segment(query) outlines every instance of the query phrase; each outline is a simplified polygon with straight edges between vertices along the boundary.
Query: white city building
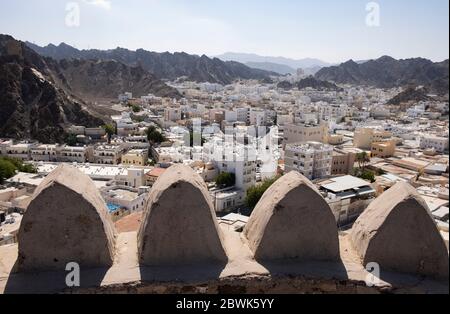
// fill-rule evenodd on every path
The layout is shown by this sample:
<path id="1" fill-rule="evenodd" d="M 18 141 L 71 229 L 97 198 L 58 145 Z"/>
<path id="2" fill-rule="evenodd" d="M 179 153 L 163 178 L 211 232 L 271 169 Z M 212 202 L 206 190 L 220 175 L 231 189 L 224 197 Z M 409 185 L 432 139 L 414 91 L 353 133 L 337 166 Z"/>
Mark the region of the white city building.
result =
<path id="1" fill-rule="evenodd" d="M 117 135 L 120 136 L 128 136 L 137 133 L 139 130 L 139 124 L 134 122 L 133 121 L 131 117 L 131 113 L 127 112 L 123 112 L 120 116 L 112 116 L 112 120 L 115 122 L 117 129 Z"/>
<path id="2" fill-rule="evenodd" d="M 433 149 L 440 153 L 447 152 L 449 149 L 449 138 L 447 137 L 441 137 L 430 135 L 426 135 L 421 138 L 420 144 L 420 148 L 423 149 Z"/>
<path id="3" fill-rule="evenodd" d="M 310 180 L 324 178 L 331 175 L 332 161 L 333 147 L 329 145 L 316 142 L 306 142 L 308 143 L 290 144 L 286 144 L 285 155 L 285 172 L 298 171 Z"/>
<path id="4" fill-rule="evenodd" d="M 34 146 L 31 150 L 31 159 L 34 161 L 42 161 L 53 162 L 57 161 L 58 148 L 57 145 L 49 145 L 41 144 L 43 145 Z"/>
<path id="5" fill-rule="evenodd" d="M 176 122 L 182 119 L 182 110 L 179 108 L 166 108 L 164 111 L 164 120 L 167 122 Z"/>
<path id="6" fill-rule="evenodd" d="M 115 165 L 120 164 L 122 155 L 124 151 L 123 146 L 121 145 L 109 145 L 101 144 L 94 147 L 94 162 L 98 164 L 106 164 Z"/>

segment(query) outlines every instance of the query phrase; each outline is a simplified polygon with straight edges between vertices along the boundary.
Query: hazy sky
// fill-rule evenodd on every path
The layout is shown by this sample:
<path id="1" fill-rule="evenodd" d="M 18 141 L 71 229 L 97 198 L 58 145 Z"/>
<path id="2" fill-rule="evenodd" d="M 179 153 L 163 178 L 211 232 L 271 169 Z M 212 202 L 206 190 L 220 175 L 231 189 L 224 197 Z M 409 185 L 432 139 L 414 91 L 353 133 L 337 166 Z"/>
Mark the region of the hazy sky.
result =
<path id="1" fill-rule="evenodd" d="M 79 48 L 91 48 L 108 49 L 120 46 L 131 49 L 142 48 L 155 51 L 185 51 L 189 53 L 215 55 L 229 51 L 256 53 L 262 55 L 296 58 L 314 57 L 330 62 L 341 62 L 349 59 L 360 60 L 390 55 L 396 58 L 424 57 L 437 61 L 449 58 L 449 0 L 378 0 L 380 11 L 380 23 L 378 27 L 368 27 L 366 21 L 368 0 L 181 0 L 0 0 L 0 33 L 9 34 L 19 39 L 42 44 L 66 42 Z M 66 5 L 71 2 L 80 4 L 80 26 L 68 27 L 66 23 Z"/>

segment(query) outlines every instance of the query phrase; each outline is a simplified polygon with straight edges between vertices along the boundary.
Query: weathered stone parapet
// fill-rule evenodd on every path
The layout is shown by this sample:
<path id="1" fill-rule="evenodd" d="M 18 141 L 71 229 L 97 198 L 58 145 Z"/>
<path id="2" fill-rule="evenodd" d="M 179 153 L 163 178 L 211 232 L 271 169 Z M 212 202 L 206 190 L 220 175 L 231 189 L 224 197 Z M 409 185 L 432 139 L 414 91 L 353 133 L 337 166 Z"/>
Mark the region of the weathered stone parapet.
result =
<path id="1" fill-rule="evenodd" d="M 45 179 L 37 189 L 23 217 L 18 237 L 19 247 L 18 267 L 20 271 L 33 271 L 53 270 L 64 271 L 67 263 L 75 262 L 84 267 L 108 267 L 113 264 L 114 256 L 115 234 L 114 227 L 108 214 L 106 205 L 91 179 L 71 166 L 64 165 L 59 167 L 49 175 Z"/>
<path id="2" fill-rule="evenodd" d="M 206 185 L 201 177 L 189 167 L 180 165 L 174 165 L 167 170 L 158 180 L 152 188 L 141 227 L 138 234 L 138 246 L 140 261 L 143 265 L 152 266 L 187 265 L 193 265 L 201 263 L 227 262 L 228 258 L 222 243 L 222 233 L 218 225 L 213 207 Z"/>
<path id="3" fill-rule="evenodd" d="M 339 259 L 339 247 L 338 232 L 334 216 L 329 206 L 311 182 L 298 172 L 291 172 L 281 178 L 267 190 L 253 212 L 244 230 L 244 234 L 256 260 L 268 260 L 295 259 L 300 261 L 313 260 L 323 260 L 334 261 Z"/>
<path id="4" fill-rule="evenodd" d="M 70 166 L 62 166 L 50 174 L 38 188 L 23 218 L 19 235 L 19 244 L 0 246 L 0 293 L 124 293 L 400 293 L 448 293 L 448 251 L 426 205 L 411 186 L 404 184 L 394 186 L 371 204 L 349 232 L 338 232 L 331 209 L 311 182 L 298 173 L 292 172 L 281 178 L 263 195 L 242 233 L 226 223 L 217 221 L 206 185 L 199 175 L 188 167 L 177 165 L 167 170 L 153 186 L 139 231 L 123 232 L 116 235 L 104 202 L 93 183 L 89 178 Z M 65 266 L 72 261 L 80 265 L 81 286 L 77 288 L 67 287 Z M 366 264 L 376 261 L 380 266 L 380 275 L 369 273 Z"/>
<path id="5" fill-rule="evenodd" d="M 445 243 L 439 232 L 432 216 L 426 204 L 417 193 L 415 189 L 406 183 L 398 183 L 370 204 L 354 225 L 351 234 L 351 239 L 354 247 L 361 257 L 364 264 L 375 262 L 380 265 L 381 270 L 385 269 L 423 275 L 448 278 L 449 258 Z"/>

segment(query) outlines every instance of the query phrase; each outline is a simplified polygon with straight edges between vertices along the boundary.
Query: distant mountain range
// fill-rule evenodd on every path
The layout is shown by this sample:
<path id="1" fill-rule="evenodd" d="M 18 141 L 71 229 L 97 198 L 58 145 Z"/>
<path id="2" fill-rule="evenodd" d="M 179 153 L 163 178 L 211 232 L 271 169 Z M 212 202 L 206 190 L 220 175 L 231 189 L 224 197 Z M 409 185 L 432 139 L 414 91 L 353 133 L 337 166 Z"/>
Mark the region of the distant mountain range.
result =
<path id="1" fill-rule="evenodd" d="M 351 60 L 340 65 L 323 68 L 316 73 L 315 77 L 320 80 L 331 81 L 338 84 L 351 84 L 373 86 L 381 88 L 385 88 L 415 86 L 425 86 L 431 93 L 435 93 L 439 95 L 448 95 L 449 83 L 449 65 L 448 60 L 435 63 L 429 60 L 421 58 L 398 60 L 388 56 L 384 56 L 378 59 L 360 63 L 360 64 Z"/>
<path id="2" fill-rule="evenodd" d="M 227 53 L 217 56 L 216 57 L 222 60 L 227 61 L 234 61 L 244 63 L 271 63 L 275 64 L 284 65 L 294 69 L 294 73 L 298 68 L 304 69 L 316 67 L 324 67 L 332 65 L 319 59 L 309 58 L 299 59 L 299 60 L 282 57 L 273 57 L 261 56 L 256 54 L 242 53 L 227 52 Z"/>
<path id="3" fill-rule="evenodd" d="M 293 68 L 286 65 L 268 62 L 247 62 L 246 65 L 252 68 L 268 71 L 273 72 L 275 72 L 281 75 L 294 74 L 295 74 L 297 70 Z"/>
<path id="4" fill-rule="evenodd" d="M 209 58 L 204 55 L 202 56 L 190 55 L 186 53 L 162 53 L 152 52 L 141 49 L 133 51 L 127 49 L 119 48 L 111 50 L 79 50 L 64 43 L 57 46 L 51 44 L 45 47 L 38 46 L 31 43 L 26 44 L 42 56 L 50 57 L 57 60 L 68 59 L 114 60 L 133 67 L 139 66 L 159 79 L 174 80 L 181 77 L 185 77 L 189 80 L 200 82 L 207 82 L 225 84 L 230 84 L 235 81 L 241 79 L 254 79 L 261 80 L 266 79 L 273 75 L 277 77 L 278 73 L 251 68 L 241 63 L 232 61 L 225 62 L 217 58 Z"/>
<path id="5" fill-rule="evenodd" d="M 61 142 L 64 138 L 64 127 L 74 124 L 90 127 L 97 127 L 103 124 L 103 120 L 95 116 L 87 110 L 84 103 L 65 91 L 64 86 L 57 84 L 59 80 L 43 58 L 23 43 L 7 35 L 0 35 L 0 137 L 20 139 L 35 139 L 45 143 Z"/>
<path id="6" fill-rule="evenodd" d="M 276 72 L 281 75 L 296 74 L 298 69 L 303 69 L 306 75 L 313 75 L 322 68 L 333 65 L 315 58 L 291 59 L 283 57 L 275 57 L 261 56 L 256 54 L 228 52 L 216 57 L 225 61 L 234 61 L 243 63 L 250 67 L 263 70 Z"/>

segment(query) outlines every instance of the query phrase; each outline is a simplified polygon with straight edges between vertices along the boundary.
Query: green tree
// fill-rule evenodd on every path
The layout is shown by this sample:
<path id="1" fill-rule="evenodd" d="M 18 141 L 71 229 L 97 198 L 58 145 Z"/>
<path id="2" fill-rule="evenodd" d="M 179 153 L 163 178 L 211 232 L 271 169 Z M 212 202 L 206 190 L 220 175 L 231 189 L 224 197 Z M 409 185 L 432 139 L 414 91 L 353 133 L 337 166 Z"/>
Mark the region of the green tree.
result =
<path id="1" fill-rule="evenodd" d="M 219 174 L 219 175 L 216 179 L 216 181 L 215 181 L 218 186 L 225 187 L 230 187 L 235 185 L 236 178 L 234 173 L 223 172 Z"/>
<path id="2" fill-rule="evenodd" d="M 365 170 L 365 171 L 362 172 L 359 177 L 363 179 L 371 182 L 371 183 L 375 182 L 375 176 L 373 172 Z"/>
<path id="3" fill-rule="evenodd" d="M 133 104 L 132 107 L 133 112 L 136 113 L 140 112 L 141 111 L 141 107 L 139 105 L 135 104 Z"/>
<path id="4" fill-rule="evenodd" d="M 6 159 L 2 158 L 0 158 L 0 183 L 1 183 L 5 182 L 3 181 L 10 178 L 14 176 L 16 171 L 16 168 L 12 162 Z"/>
<path id="5" fill-rule="evenodd" d="M 254 209 L 262 197 L 265 192 L 279 179 L 279 176 L 273 178 L 264 180 L 261 184 L 252 187 L 247 190 L 246 200 L 246 204 L 250 209 Z"/>
<path id="6" fill-rule="evenodd" d="M 166 141 L 167 139 L 157 130 L 155 126 L 151 126 L 146 130 L 148 141 L 153 144 L 159 144 Z"/>
<path id="7" fill-rule="evenodd" d="M 65 143 L 69 146 L 75 146 L 77 143 L 77 136 L 74 134 L 68 134 L 65 139 Z"/>
<path id="8" fill-rule="evenodd" d="M 107 135 L 108 139 L 108 143 L 111 143 L 112 136 L 116 133 L 116 129 L 115 125 L 111 124 L 107 124 L 102 127 L 105 131 Z"/>
<path id="9" fill-rule="evenodd" d="M 12 177 L 15 175 L 16 171 L 28 173 L 37 173 L 37 169 L 32 164 L 24 163 L 21 160 L 13 158 L 5 157 L 1 157 L 0 160 L 0 182 L 4 182 L 3 181 Z"/>

